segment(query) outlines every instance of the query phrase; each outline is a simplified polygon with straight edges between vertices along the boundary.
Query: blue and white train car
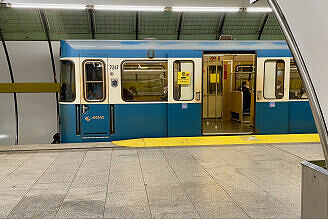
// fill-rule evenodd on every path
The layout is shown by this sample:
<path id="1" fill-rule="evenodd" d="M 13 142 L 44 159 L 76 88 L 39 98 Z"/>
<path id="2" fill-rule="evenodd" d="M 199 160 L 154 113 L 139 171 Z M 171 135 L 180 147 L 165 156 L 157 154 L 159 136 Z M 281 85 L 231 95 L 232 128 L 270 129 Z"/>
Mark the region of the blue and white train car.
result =
<path id="1" fill-rule="evenodd" d="M 165 41 L 155 40 L 123 41 L 83 40 L 61 40 L 61 83 L 60 106 L 60 126 L 61 142 L 110 141 L 114 140 L 149 137 L 193 136 L 231 134 L 311 133 L 316 131 L 308 100 L 291 54 L 285 42 L 277 41 Z"/>

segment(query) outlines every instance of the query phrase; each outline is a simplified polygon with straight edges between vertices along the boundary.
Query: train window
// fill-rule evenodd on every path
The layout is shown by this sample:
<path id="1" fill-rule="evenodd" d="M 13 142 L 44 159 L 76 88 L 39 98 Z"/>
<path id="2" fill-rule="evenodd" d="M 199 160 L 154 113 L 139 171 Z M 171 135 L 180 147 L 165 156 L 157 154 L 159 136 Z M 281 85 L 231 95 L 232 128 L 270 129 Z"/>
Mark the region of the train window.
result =
<path id="1" fill-rule="evenodd" d="M 222 64 L 222 62 L 217 65 L 209 65 L 208 68 L 208 76 L 209 80 L 208 89 L 208 94 L 215 94 L 215 90 L 220 93 L 222 92 L 222 66 L 219 64 Z"/>
<path id="2" fill-rule="evenodd" d="M 126 61 L 122 63 L 122 99 L 129 102 L 159 101 L 167 101 L 168 94 L 167 75 L 167 61 Z"/>
<path id="3" fill-rule="evenodd" d="M 267 60 L 266 62 L 265 60 L 264 81 L 264 98 L 269 99 L 282 99 L 284 95 L 284 84 L 285 66 L 285 62 L 282 60 Z"/>
<path id="4" fill-rule="evenodd" d="M 61 87 L 60 94 L 60 101 L 63 102 L 73 102 L 75 99 L 76 94 L 75 87 L 75 67 L 73 62 L 71 61 L 61 61 L 61 72 L 60 83 Z"/>
<path id="5" fill-rule="evenodd" d="M 253 88 L 252 79 L 253 79 L 255 70 L 253 65 L 238 65 L 237 67 L 236 65 L 235 71 L 232 76 L 232 78 L 234 82 L 232 85 L 232 90 L 235 91 L 241 91 L 242 89 L 242 84 L 247 82 L 251 84 L 249 85 L 251 89 Z"/>
<path id="6" fill-rule="evenodd" d="M 301 78 L 297 67 L 295 61 L 292 59 L 290 63 L 290 81 L 289 98 L 292 99 L 307 99 L 307 95 L 305 91 L 305 87 L 304 86 Z"/>
<path id="7" fill-rule="evenodd" d="M 181 101 L 192 100 L 194 97 L 194 65 L 193 61 L 175 61 L 173 66 L 174 70 L 174 79 L 173 94 L 174 100 Z"/>
<path id="8" fill-rule="evenodd" d="M 104 63 L 101 61 L 85 61 L 84 64 L 84 85 L 85 89 L 84 91 L 85 99 L 88 101 L 100 101 L 104 100 L 105 96 L 104 93 L 105 86 L 104 81 Z"/>

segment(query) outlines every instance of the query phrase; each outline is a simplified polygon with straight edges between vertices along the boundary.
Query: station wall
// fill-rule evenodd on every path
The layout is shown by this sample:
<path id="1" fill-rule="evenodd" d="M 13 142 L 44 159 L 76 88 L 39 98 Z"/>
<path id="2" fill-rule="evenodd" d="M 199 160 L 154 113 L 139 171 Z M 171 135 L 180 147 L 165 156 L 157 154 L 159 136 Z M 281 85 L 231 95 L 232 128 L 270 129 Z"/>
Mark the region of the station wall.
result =
<path id="1" fill-rule="evenodd" d="M 52 137 L 57 131 L 57 123 L 56 100 L 55 93 L 19 93 L 17 96 L 19 127 L 18 125 L 19 136 L 19 144 L 40 144 L 52 142 Z M 54 82 L 52 67 L 48 43 L 47 41 L 8 41 L 6 43 L 13 71 L 13 75 L 16 83 L 21 83 Z M 0 145 L 11 145 L 15 144 L 15 137 L 16 133 L 15 118 L 14 101 L 12 93 L 0 93 L 0 100 L 1 105 L 0 110 Z M 11 83 L 7 60 L 4 51 L 2 43 L 0 46 L 0 83 Z M 56 64 L 57 80 L 59 79 L 59 51 L 60 45 L 58 41 L 53 41 L 52 46 Z"/>

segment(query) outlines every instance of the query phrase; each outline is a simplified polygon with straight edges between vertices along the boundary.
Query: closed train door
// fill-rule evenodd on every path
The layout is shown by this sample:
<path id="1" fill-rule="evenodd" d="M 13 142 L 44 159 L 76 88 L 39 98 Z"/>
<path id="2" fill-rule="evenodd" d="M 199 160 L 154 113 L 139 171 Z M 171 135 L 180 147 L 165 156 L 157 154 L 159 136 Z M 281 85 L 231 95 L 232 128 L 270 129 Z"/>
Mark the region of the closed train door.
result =
<path id="1" fill-rule="evenodd" d="M 91 59 L 84 58 L 80 58 L 82 78 L 81 83 L 81 100 L 80 111 L 81 135 L 83 141 L 92 141 L 92 139 L 99 141 L 99 140 L 104 139 L 104 140 L 109 138 L 110 130 L 109 126 L 110 122 L 109 114 L 108 93 L 108 87 L 106 78 L 106 74 L 107 58 Z"/>
<path id="2" fill-rule="evenodd" d="M 169 58 L 169 87 L 169 91 L 168 116 L 168 136 L 197 136 L 201 135 L 201 74 L 202 58 Z"/>
<path id="3" fill-rule="evenodd" d="M 271 134 L 288 133 L 289 109 L 288 97 L 289 95 L 289 81 L 290 61 L 290 57 L 261 57 L 257 59 L 258 66 L 257 71 L 257 83 L 256 106 L 256 132 L 259 134 Z"/>

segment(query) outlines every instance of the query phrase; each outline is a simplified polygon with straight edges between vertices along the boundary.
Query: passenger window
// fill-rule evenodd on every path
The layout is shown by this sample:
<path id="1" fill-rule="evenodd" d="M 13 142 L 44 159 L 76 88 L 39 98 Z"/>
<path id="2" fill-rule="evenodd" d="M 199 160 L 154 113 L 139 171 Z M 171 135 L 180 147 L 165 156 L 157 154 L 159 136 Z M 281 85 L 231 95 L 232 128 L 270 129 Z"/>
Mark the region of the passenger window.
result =
<path id="1" fill-rule="evenodd" d="M 297 67 L 295 61 L 292 59 L 290 63 L 290 81 L 289 98 L 292 99 L 307 99 L 307 95 L 302 81 Z"/>
<path id="2" fill-rule="evenodd" d="M 243 84 L 245 84 L 249 83 L 249 88 L 252 89 L 253 89 L 253 87 L 252 80 L 254 76 L 254 66 L 250 65 L 238 65 L 237 67 L 236 65 L 235 71 L 232 76 L 232 80 L 235 82 L 232 85 L 232 91 L 242 91 Z"/>
<path id="3" fill-rule="evenodd" d="M 105 87 L 104 80 L 104 63 L 101 61 L 87 61 L 85 62 L 84 63 L 84 76 L 85 84 L 84 82 L 85 88 L 85 99 L 88 101 L 101 101 L 105 99 L 104 91 Z"/>
<path id="4" fill-rule="evenodd" d="M 265 60 L 264 77 L 264 98 L 269 99 L 282 99 L 284 95 L 284 84 L 285 66 L 285 62 L 282 60 L 267 60 L 266 62 Z"/>
<path id="5" fill-rule="evenodd" d="M 146 102 L 155 101 L 167 101 L 168 96 L 167 73 L 167 61 L 125 61 L 122 65 L 122 99 L 125 101 L 134 101 L 141 102 L 148 101 Z"/>
<path id="6" fill-rule="evenodd" d="M 174 100 L 178 101 L 182 101 L 191 100 L 194 98 L 194 65 L 193 61 L 175 61 L 173 65 L 174 69 L 174 79 L 173 94 Z"/>
<path id="7" fill-rule="evenodd" d="M 73 62 L 69 61 L 61 61 L 61 72 L 60 83 L 61 87 L 60 94 L 60 101 L 63 102 L 72 102 L 74 101 L 76 96 L 75 85 L 75 66 Z"/>

